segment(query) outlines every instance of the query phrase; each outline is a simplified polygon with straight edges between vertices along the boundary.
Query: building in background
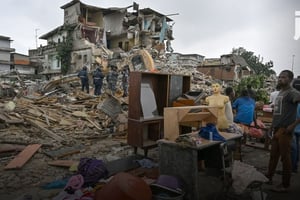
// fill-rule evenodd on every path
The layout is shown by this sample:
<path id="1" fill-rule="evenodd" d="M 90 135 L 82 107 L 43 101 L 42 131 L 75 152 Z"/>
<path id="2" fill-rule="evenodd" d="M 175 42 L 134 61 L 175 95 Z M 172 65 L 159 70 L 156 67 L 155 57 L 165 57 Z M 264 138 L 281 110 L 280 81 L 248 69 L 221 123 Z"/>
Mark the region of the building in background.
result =
<path id="1" fill-rule="evenodd" d="M 19 74 L 24 75 L 29 75 L 29 76 L 37 74 L 36 73 L 36 68 L 33 63 L 30 62 L 29 56 L 13 52 L 15 53 L 11 53 L 11 69 L 14 70 L 18 71 Z"/>
<path id="2" fill-rule="evenodd" d="M 219 58 L 206 58 L 202 63 L 202 64 L 197 67 L 198 71 L 199 71 L 216 79 L 224 81 L 228 83 L 233 82 L 239 82 L 239 80 L 243 77 L 251 75 L 253 72 L 243 57 L 233 54 L 226 54 L 228 55 L 223 55 Z"/>
<path id="3" fill-rule="evenodd" d="M 11 44 L 12 40 L 11 41 L 10 37 L 2 36 L 0 34 L 0 71 L 2 71 L 9 72 L 11 69 L 11 63 L 12 65 L 11 58 L 11 52 L 13 52 L 16 50 L 13 48 L 11 48 Z"/>

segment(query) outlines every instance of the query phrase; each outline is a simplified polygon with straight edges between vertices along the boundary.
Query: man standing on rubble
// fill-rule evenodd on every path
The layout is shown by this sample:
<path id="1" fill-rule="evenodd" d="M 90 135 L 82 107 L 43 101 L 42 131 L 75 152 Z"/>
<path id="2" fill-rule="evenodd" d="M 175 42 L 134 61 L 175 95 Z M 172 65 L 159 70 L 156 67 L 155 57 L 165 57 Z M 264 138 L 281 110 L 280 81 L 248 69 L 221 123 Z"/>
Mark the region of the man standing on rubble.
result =
<path id="1" fill-rule="evenodd" d="M 98 96 L 99 94 L 100 96 L 101 92 L 103 81 L 104 76 L 99 66 L 95 69 L 97 70 L 93 73 L 93 82 L 95 87 L 94 90 L 94 95 Z"/>
<path id="2" fill-rule="evenodd" d="M 79 72 L 77 76 L 81 79 L 81 80 L 82 91 L 84 91 L 85 88 L 87 92 L 89 95 L 89 82 L 87 68 L 86 66 L 83 66 L 82 70 Z"/>
<path id="3" fill-rule="evenodd" d="M 118 78 L 117 66 L 113 65 L 112 65 L 110 70 L 107 76 L 107 79 L 108 87 L 110 90 L 112 95 L 115 95 L 117 82 Z"/>
<path id="4" fill-rule="evenodd" d="M 296 120 L 296 112 L 297 106 L 300 101 L 300 93 L 295 89 L 291 85 L 294 75 L 292 71 L 288 70 L 283 70 L 279 75 L 278 80 L 278 84 L 280 88 L 280 91 L 276 99 L 274 107 L 272 123 L 270 131 L 273 131 L 273 136 L 271 140 L 271 147 L 268 171 L 266 175 L 269 180 L 270 185 L 272 182 L 272 176 L 273 178 L 280 157 L 281 157 L 282 167 L 282 183 L 278 185 L 274 188 L 272 190 L 276 192 L 287 192 L 289 188 L 292 169 L 291 154 L 291 146 L 292 136 L 295 126 L 300 123 L 300 120 Z"/>

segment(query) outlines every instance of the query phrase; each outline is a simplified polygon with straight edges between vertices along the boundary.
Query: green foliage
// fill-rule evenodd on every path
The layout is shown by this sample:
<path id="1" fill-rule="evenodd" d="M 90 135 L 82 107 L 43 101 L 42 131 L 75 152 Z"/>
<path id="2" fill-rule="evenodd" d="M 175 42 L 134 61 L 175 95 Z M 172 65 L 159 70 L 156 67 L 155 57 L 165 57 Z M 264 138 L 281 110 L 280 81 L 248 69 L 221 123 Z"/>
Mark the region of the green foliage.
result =
<path id="1" fill-rule="evenodd" d="M 268 103 L 269 99 L 269 95 L 266 89 L 264 89 L 265 85 L 265 76 L 263 75 L 254 75 L 250 76 L 243 78 L 239 84 L 233 86 L 236 94 L 236 97 L 240 96 L 242 90 L 247 89 L 247 85 L 251 85 L 252 89 L 256 92 L 256 101 L 263 101 L 264 103 Z"/>
<path id="2" fill-rule="evenodd" d="M 240 56 L 243 57 L 248 64 L 251 69 L 255 72 L 255 74 L 245 78 L 242 78 L 239 84 L 235 85 L 234 88 L 236 92 L 236 96 L 239 96 L 241 92 L 243 89 L 247 89 L 247 85 L 251 85 L 252 89 L 256 92 L 256 101 L 263 101 L 264 103 L 268 103 L 269 99 L 269 95 L 267 90 L 263 88 L 265 88 L 265 79 L 270 76 L 276 74 L 274 70 L 272 69 L 273 67 L 273 61 L 269 61 L 265 63 L 263 63 L 263 58 L 259 56 L 254 55 L 254 53 L 250 51 L 248 51 L 242 47 L 235 49 L 235 47 L 232 51 L 232 53 Z"/>
<path id="3" fill-rule="evenodd" d="M 244 58 L 248 64 L 251 69 L 257 74 L 263 74 L 267 76 L 269 76 L 273 74 L 276 74 L 274 70 L 272 69 L 274 65 L 273 66 L 273 61 L 271 61 L 271 60 L 265 63 L 263 63 L 263 56 L 262 58 L 259 56 L 254 55 L 254 53 L 250 51 L 248 51 L 242 47 L 236 48 L 238 49 L 233 48 L 232 53 L 240 56 Z"/>
<path id="4" fill-rule="evenodd" d="M 60 60 L 61 64 L 61 71 L 63 75 L 66 75 L 68 72 L 70 68 L 71 64 L 71 54 L 73 47 L 73 45 L 72 30 L 70 27 L 65 27 L 64 31 L 65 30 L 67 30 L 67 37 L 60 43 L 58 45 L 56 51 L 57 49 L 57 59 Z"/>

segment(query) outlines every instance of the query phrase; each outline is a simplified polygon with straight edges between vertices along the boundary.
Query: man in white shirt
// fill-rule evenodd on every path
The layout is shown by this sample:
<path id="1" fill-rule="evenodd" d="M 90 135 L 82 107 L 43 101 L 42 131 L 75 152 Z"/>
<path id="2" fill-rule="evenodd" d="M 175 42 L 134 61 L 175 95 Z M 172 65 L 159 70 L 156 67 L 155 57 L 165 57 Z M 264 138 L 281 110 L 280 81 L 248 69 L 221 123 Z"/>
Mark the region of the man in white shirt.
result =
<path id="1" fill-rule="evenodd" d="M 277 84 L 276 89 L 276 90 L 270 93 L 270 97 L 269 102 L 271 107 L 273 107 L 275 103 L 275 101 L 279 93 L 280 88 Z"/>

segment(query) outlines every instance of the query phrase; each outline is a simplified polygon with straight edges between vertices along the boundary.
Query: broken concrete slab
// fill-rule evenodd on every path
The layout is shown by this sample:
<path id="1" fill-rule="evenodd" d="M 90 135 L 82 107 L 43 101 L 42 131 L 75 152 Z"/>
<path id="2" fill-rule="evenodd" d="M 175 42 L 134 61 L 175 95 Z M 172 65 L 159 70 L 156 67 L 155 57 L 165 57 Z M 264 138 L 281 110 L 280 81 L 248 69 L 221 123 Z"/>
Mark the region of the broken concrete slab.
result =
<path id="1" fill-rule="evenodd" d="M 119 100 L 112 96 L 106 98 L 102 103 L 98 104 L 97 109 L 99 109 L 101 110 L 108 115 L 113 118 L 115 118 L 121 111 L 121 106 Z"/>

